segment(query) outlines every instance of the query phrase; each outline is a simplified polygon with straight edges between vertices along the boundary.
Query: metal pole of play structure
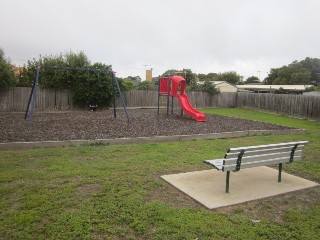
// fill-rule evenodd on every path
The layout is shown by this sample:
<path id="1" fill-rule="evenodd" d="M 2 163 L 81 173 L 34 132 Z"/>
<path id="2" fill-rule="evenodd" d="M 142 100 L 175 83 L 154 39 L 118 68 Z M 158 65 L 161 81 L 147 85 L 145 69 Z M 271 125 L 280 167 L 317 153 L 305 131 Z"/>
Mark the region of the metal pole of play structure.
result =
<path id="1" fill-rule="evenodd" d="M 37 89 L 38 84 L 40 75 L 40 70 L 41 66 L 39 64 L 37 67 L 37 70 L 33 85 L 31 90 L 27 107 L 25 115 L 25 120 L 28 116 L 28 120 L 30 124 L 32 121 L 32 116 L 35 106 L 36 103 Z M 31 108 L 30 110 L 30 106 L 31 104 Z"/>
<path id="2" fill-rule="evenodd" d="M 171 84 L 170 75 L 168 78 L 168 88 L 167 103 L 167 116 L 169 116 L 169 112 L 170 98 Z"/>
<path id="3" fill-rule="evenodd" d="M 171 96 L 171 113 L 173 116 L 173 110 L 174 98 L 175 97 Z"/>
<path id="4" fill-rule="evenodd" d="M 127 110 L 123 94 L 122 93 L 118 82 L 115 76 L 115 74 L 116 73 L 112 72 L 112 76 L 113 80 L 115 83 L 119 92 L 121 99 L 122 105 L 124 109 L 127 119 L 127 120 L 129 124 L 130 120 Z M 115 103 L 114 106 L 114 110 L 116 109 L 115 107 Z"/>
<path id="5" fill-rule="evenodd" d="M 112 72 L 112 94 L 113 108 L 114 118 L 116 118 L 116 105 L 115 90 L 115 80 L 113 76 L 114 75 Z"/>
<path id="6" fill-rule="evenodd" d="M 160 98 L 160 76 L 159 74 L 158 81 L 158 102 L 157 109 L 157 113 L 159 116 L 159 112 Z"/>

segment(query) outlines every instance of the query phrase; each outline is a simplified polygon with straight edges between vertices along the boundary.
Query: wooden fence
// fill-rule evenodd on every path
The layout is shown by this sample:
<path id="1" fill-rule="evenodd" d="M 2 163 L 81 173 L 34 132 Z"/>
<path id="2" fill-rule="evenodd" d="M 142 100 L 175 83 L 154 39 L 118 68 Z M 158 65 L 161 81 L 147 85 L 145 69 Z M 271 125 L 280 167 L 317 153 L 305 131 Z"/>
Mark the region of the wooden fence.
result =
<path id="1" fill-rule="evenodd" d="M 287 95 L 256 93 L 222 93 L 212 96 L 206 93 L 196 92 L 187 92 L 191 104 L 196 108 L 204 108 L 208 107 L 219 108 L 230 108 L 237 107 L 262 110 L 300 117 L 320 120 L 320 96 Z M 88 106 L 82 107 L 74 105 L 72 102 L 73 92 L 66 90 L 42 89 L 38 89 L 36 108 L 37 111 L 80 110 L 88 109 Z M 31 88 L 23 88 L 13 88 L 4 91 L 0 91 L 0 111 L 16 111 L 20 112 L 26 110 L 27 105 Z M 145 90 L 132 90 L 124 93 L 125 100 L 128 108 L 134 108 L 138 107 L 153 108 L 157 107 L 158 99 L 157 91 Z M 160 106 L 165 108 L 167 98 L 164 96 L 160 96 Z M 119 97 L 116 101 L 116 107 L 122 107 Z M 179 107 L 177 98 L 173 98 L 174 102 L 174 107 Z"/>
<path id="2" fill-rule="evenodd" d="M 237 107 L 242 108 L 264 110 L 286 115 L 312 119 L 316 119 L 320 120 L 320 97 L 318 96 L 291 95 L 287 94 L 279 94 L 257 93 L 237 93 Z"/>
<path id="3" fill-rule="evenodd" d="M 71 110 L 76 108 L 72 103 L 73 92 L 66 90 L 42 89 L 38 89 L 37 93 L 36 110 L 39 111 L 51 111 L 60 109 L 61 110 L 65 110 L 69 109 Z M 30 94 L 31 88 L 25 87 L 17 87 L 4 91 L 0 91 L 0 111 L 15 111 L 20 112 L 26 110 Z"/>
<path id="4" fill-rule="evenodd" d="M 216 107 L 236 107 L 236 93 L 222 93 L 217 95 L 211 96 L 209 94 L 200 92 L 188 92 L 187 94 L 189 99 L 191 103 L 195 108 Z M 127 107 L 157 107 L 158 101 L 158 94 L 156 91 L 148 90 L 132 90 L 124 93 L 126 101 Z M 165 108 L 167 100 L 167 96 L 160 96 L 160 106 Z M 116 101 L 116 107 L 122 107 L 121 102 L 119 98 Z M 173 97 L 174 107 L 179 107 L 177 99 Z M 170 96 L 170 105 L 172 100 Z"/>
<path id="5" fill-rule="evenodd" d="M 89 108 L 72 104 L 73 92 L 66 90 L 42 89 L 38 89 L 37 93 L 36 110 L 41 111 L 68 110 L 81 110 Z M 0 111 L 15 111 L 20 112 L 26 110 L 31 89 L 32 88 L 17 87 L 4 91 L 0 91 Z M 188 95 L 190 101 L 193 106 L 197 108 L 210 107 L 235 107 L 236 105 L 235 99 L 236 93 L 225 93 L 213 96 L 206 93 L 196 92 L 189 92 Z M 158 101 L 158 95 L 156 91 L 146 90 L 132 90 L 124 93 L 126 104 L 128 108 L 144 107 L 153 108 L 157 107 Z M 160 96 L 160 104 L 162 107 L 166 106 L 166 96 Z M 116 100 L 116 107 L 122 107 L 121 100 L 118 96 Z M 174 107 L 178 107 L 178 103 L 176 98 L 173 98 L 174 102 Z M 170 97 L 170 102 L 172 101 Z"/>

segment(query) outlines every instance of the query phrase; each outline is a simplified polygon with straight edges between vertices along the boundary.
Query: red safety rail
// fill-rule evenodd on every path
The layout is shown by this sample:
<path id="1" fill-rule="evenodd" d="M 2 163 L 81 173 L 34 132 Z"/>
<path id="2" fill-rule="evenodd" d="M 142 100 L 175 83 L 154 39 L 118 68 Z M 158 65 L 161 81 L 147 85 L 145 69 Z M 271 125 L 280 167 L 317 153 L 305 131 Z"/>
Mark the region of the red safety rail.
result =
<path id="1" fill-rule="evenodd" d="M 159 83 L 160 85 L 159 90 L 159 94 L 164 95 L 164 94 L 168 94 L 168 77 L 164 77 L 166 78 L 160 78 L 160 83 Z"/>

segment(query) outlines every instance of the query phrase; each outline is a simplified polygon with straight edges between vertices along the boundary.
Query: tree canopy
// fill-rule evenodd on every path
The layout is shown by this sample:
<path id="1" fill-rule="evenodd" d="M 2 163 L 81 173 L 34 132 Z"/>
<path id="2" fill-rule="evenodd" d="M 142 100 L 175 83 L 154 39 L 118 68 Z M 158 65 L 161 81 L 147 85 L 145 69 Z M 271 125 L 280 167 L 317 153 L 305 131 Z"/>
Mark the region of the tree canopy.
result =
<path id="1" fill-rule="evenodd" d="M 234 71 L 229 71 L 227 72 L 226 72 L 219 74 L 219 77 L 220 81 L 225 81 L 229 83 L 234 85 L 238 84 L 242 81 L 243 77 L 238 74 Z"/>
<path id="2" fill-rule="evenodd" d="M 235 84 L 233 85 L 239 84 L 242 80 L 243 77 L 238 74 L 234 71 L 227 71 L 229 72 L 219 73 L 214 73 L 202 74 L 198 74 L 199 81 L 225 81 L 231 84 Z"/>
<path id="3" fill-rule="evenodd" d="M 299 62 L 295 61 L 288 65 L 283 66 L 279 68 L 272 68 L 269 74 L 265 79 L 265 83 L 273 85 L 279 84 L 292 85 L 298 84 L 297 85 L 301 84 L 306 85 L 316 85 L 316 86 L 320 84 L 320 59 L 314 58 L 307 58 Z"/>
<path id="4" fill-rule="evenodd" d="M 125 78 L 124 79 L 124 80 L 132 82 L 134 85 L 139 85 L 137 84 L 141 83 L 141 77 L 139 76 L 129 76 Z"/>
<path id="5" fill-rule="evenodd" d="M 136 86 L 137 91 L 138 90 L 156 90 L 157 88 L 157 86 L 153 83 L 155 82 L 146 81 L 144 81 L 140 83 Z"/>
<path id="6" fill-rule="evenodd" d="M 63 54 L 45 56 L 38 59 L 34 59 L 28 62 L 27 66 L 24 66 L 22 73 L 20 85 L 31 86 L 35 76 L 37 66 L 41 64 L 41 76 L 39 82 L 39 87 L 45 88 L 64 89 L 69 89 L 74 91 L 74 102 L 78 104 L 93 104 L 110 106 L 112 97 L 112 75 L 107 72 L 112 66 L 101 63 L 96 63 L 92 64 L 84 52 L 75 53 L 70 51 Z M 70 67 L 75 68 L 80 68 L 101 69 L 106 71 L 85 71 L 70 69 L 72 70 L 46 68 L 46 66 Z"/>
<path id="7" fill-rule="evenodd" d="M 16 81 L 14 75 L 13 67 L 11 64 L 10 60 L 5 57 L 5 55 L 4 51 L 0 48 L 0 89 L 4 89 L 15 85 Z"/>
<path id="8" fill-rule="evenodd" d="M 201 81 L 220 81 L 219 76 L 219 74 L 215 73 L 201 74 L 201 73 L 197 75 L 200 82 Z"/>
<path id="9" fill-rule="evenodd" d="M 191 83 L 195 82 L 195 75 L 192 71 L 191 69 L 185 69 L 181 70 L 171 69 L 172 70 L 168 70 L 161 75 L 165 77 L 170 76 L 177 75 L 181 76 L 185 78 L 187 84 L 191 84 Z"/>
<path id="10" fill-rule="evenodd" d="M 312 58 L 308 57 L 304 60 L 300 61 L 300 62 L 304 68 L 308 69 L 311 72 L 310 83 L 313 85 L 319 86 L 320 84 L 320 59 L 316 58 Z"/>
<path id="11" fill-rule="evenodd" d="M 248 77 L 244 83 L 247 84 L 257 83 L 261 83 L 258 77 L 254 76 L 249 76 L 251 77 Z"/>

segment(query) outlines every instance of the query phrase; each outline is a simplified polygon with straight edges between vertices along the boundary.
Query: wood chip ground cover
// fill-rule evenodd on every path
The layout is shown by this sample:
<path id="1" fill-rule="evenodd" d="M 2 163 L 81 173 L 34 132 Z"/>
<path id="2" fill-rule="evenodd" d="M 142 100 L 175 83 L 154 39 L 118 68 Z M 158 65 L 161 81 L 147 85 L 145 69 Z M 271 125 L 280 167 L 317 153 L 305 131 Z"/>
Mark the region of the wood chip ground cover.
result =
<path id="1" fill-rule="evenodd" d="M 130 123 L 128 123 L 124 112 L 119 110 L 117 113 L 117 118 L 114 118 L 112 111 L 91 112 L 87 111 L 59 112 L 36 112 L 33 116 L 31 124 L 24 120 L 24 113 L 20 113 L 4 112 L 0 113 L 0 143 L 10 142 L 54 141 L 65 140 L 81 140 L 104 139 L 161 136 L 184 135 L 201 134 L 250 130 L 272 130 L 289 129 L 287 127 L 247 120 L 207 114 L 207 122 L 197 122 L 186 116 L 181 116 L 180 111 L 176 111 L 173 115 L 167 116 L 164 110 L 158 116 L 156 110 L 129 110 Z"/>

